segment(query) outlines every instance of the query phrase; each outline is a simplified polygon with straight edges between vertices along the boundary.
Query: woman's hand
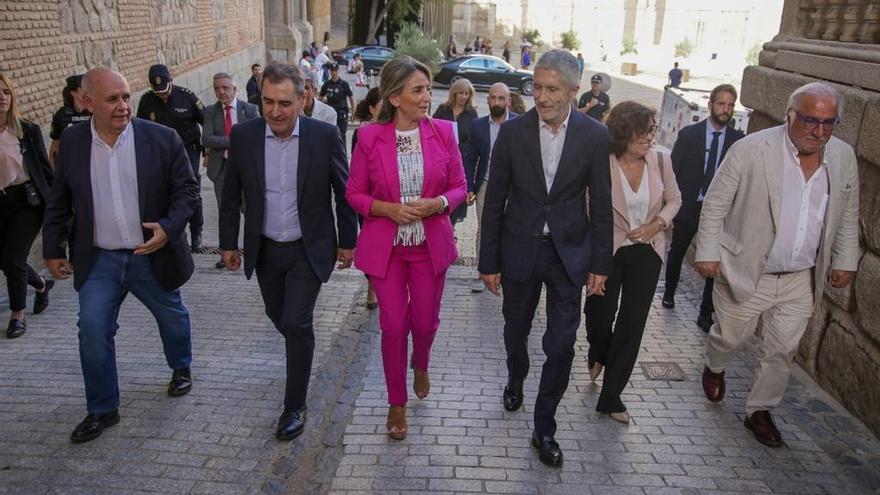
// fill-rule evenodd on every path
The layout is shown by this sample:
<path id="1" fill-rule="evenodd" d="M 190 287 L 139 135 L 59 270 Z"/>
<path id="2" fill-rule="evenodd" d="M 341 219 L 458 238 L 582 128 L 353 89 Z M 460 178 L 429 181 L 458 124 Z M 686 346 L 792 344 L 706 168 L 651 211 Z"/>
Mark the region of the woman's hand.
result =
<path id="1" fill-rule="evenodd" d="M 387 210 L 385 216 L 391 219 L 398 224 L 409 224 L 421 218 L 419 210 L 407 204 L 387 203 Z"/>
<path id="2" fill-rule="evenodd" d="M 439 197 L 430 199 L 422 198 L 407 203 L 407 205 L 415 210 L 421 219 L 439 213 L 443 207 L 443 202 Z"/>
<path id="3" fill-rule="evenodd" d="M 648 243 L 661 229 L 660 223 L 656 221 L 653 221 L 648 223 L 643 224 L 627 233 L 626 236 L 630 241 L 638 243 Z"/>

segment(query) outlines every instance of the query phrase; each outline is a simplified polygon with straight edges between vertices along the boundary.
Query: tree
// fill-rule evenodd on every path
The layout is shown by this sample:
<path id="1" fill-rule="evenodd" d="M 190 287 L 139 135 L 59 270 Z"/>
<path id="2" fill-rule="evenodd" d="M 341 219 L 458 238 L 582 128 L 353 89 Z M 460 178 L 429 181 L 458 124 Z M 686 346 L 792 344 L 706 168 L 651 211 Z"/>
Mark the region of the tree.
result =
<path id="1" fill-rule="evenodd" d="M 630 36 L 625 36 L 622 42 L 623 48 L 620 53 L 621 56 L 629 54 L 637 54 L 638 52 L 636 46 L 636 41 Z"/>
<path id="2" fill-rule="evenodd" d="M 529 30 L 522 31 L 522 37 L 534 46 L 538 46 L 543 45 L 543 41 L 540 33 L 537 29 L 533 29 Z"/>
<path id="3" fill-rule="evenodd" d="M 746 62 L 750 65 L 758 65 L 759 61 L 759 55 L 762 50 L 762 43 L 757 43 L 751 47 L 748 51 L 746 58 Z"/>
<path id="4" fill-rule="evenodd" d="M 391 13 L 390 21 L 399 21 L 410 15 L 418 14 L 421 8 L 422 0 L 386 0 L 381 10 L 379 10 L 378 6 L 381 0 L 368 0 L 370 3 L 370 12 L 366 43 L 371 43 L 376 37 L 377 32 L 383 20 Z"/>
<path id="5" fill-rule="evenodd" d="M 436 74 L 439 70 L 443 55 L 437 42 L 426 35 L 422 29 L 417 25 L 413 23 L 404 23 L 398 32 L 396 38 L 395 49 L 396 55 L 407 55 L 425 64 Z"/>
<path id="6" fill-rule="evenodd" d="M 690 56 L 693 52 L 694 46 L 687 37 L 675 45 L 675 57 L 680 58 L 686 58 Z"/>
<path id="7" fill-rule="evenodd" d="M 561 36 L 561 45 L 563 49 L 570 50 L 579 50 L 581 47 L 581 43 L 575 31 L 572 29 L 562 33 Z"/>

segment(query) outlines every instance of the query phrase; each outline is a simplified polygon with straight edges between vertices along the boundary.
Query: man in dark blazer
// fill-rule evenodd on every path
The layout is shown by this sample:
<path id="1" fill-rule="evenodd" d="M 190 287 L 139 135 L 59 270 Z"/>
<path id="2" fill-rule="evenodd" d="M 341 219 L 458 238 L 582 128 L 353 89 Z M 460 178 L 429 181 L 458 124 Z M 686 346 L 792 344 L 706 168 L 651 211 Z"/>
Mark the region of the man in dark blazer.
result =
<path id="1" fill-rule="evenodd" d="M 543 284 L 547 286 L 547 326 L 543 339 L 543 348 L 546 356 L 535 406 L 532 445 L 538 450 L 540 461 L 552 466 L 562 465 L 562 453 L 555 439 L 556 426 L 555 412 L 568 384 L 580 316 L 583 287 L 587 284 L 587 295 L 604 294 L 604 283 L 612 268 L 612 216 L 608 132 L 602 124 L 574 110 L 570 102 L 577 92 L 579 68 L 574 56 L 564 50 L 551 50 L 543 55 L 535 67 L 535 108 L 501 126 L 492 157 L 490 175 L 483 212 L 479 272 L 488 289 L 497 296 L 503 284 L 504 341 L 507 354 L 508 381 L 502 397 L 504 407 L 509 411 L 517 410 L 523 403 L 523 383 L 529 369 L 527 341 Z M 589 214 L 586 198 L 589 193 Z"/>
<path id="2" fill-rule="evenodd" d="M 55 179 L 46 211 L 43 230 L 44 258 L 54 278 L 67 278 L 72 272 L 79 297 L 79 346 L 89 415 L 73 430 L 72 442 L 85 442 L 98 437 L 103 429 L 119 422 L 119 397 L 114 347 L 118 310 L 129 291 L 146 306 L 156 318 L 167 362 L 173 371 L 167 392 L 173 396 L 187 394 L 191 388 L 191 345 L 189 313 L 182 303 L 179 289 L 193 273 L 193 263 L 184 231 L 197 197 L 197 184 L 181 139 L 174 130 L 145 120 L 132 119 L 131 95 L 127 82 L 121 74 L 105 68 L 89 70 L 83 80 L 86 103 L 93 116 L 93 120 L 68 128 L 63 135 L 56 162 Z M 66 257 L 69 221 L 73 220 L 72 264 Z"/>
<path id="3" fill-rule="evenodd" d="M 490 157 L 500 129 L 501 124 L 518 115 L 508 111 L 510 104 L 510 92 L 508 86 L 504 83 L 495 83 L 489 89 L 487 98 L 490 114 L 473 120 L 471 130 L 470 138 L 463 157 L 463 163 L 467 179 L 468 189 L 467 204 L 472 204 L 476 201 L 477 224 L 476 243 L 476 252 L 479 257 L 481 233 L 480 223 L 485 197 L 486 186 L 488 182 Z M 472 287 L 472 292 L 482 292 L 484 287 L 483 281 L 478 279 Z"/>
<path id="4" fill-rule="evenodd" d="M 225 172 L 225 166 L 228 160 L 229 148 L 229 136 L 234 125 L 259 117 L 259 113 L 256 106 L 236 98 L 237 88 L 233 79 L 228 73 L 220 72 L 213 75 L 213 86 L 217 102 L 206 107 L 204 111 L 205 119 L 203 129 L 202 144 L 205 148 L 207 175 L 213 183 L 218 212 L 220 208 Z M 215 268 L 220 269 L 225 268 L 225 264 L 220 260 L 215 264 Z"/>
<path id="5" fill-rule="evenodd" d="M 351 266 L 357 231 L 356 215 L 345 201 L 345 186 L 348 176 L 346 155 L 337 127 L 299 115 L 304 88 L 303 75 L 297 66 L 274 62 L 264 69 L 261 85 L 263 117 L 239 124 L 233 128 L 230 139 L 230 156 L 227 168 L 220 214 L 220 241 L 224 262 L 229 270 L 237 270 L 240 266 L 238 238 L 242 192 L 246 203 L 244 237 L 244 270 L 248 278 L 256 271 L 267 315 L 286 340 L 287 378 L 283 410 L 276 428 L 276 439 L 289 440 L 302 433 L 305 419 L 306 398 L 314 350 L 313 310 L 321 285 L 329 279 L 336 261 L 340 270 Z M 333 200 L 336 206 L 334 221 Z"/>
<path id="6" fill-rule="evenodd" d="M 717 168 L 722 162 L 730 146 L 745 135 L 730 125 L 737 97 L 736 89 L 732 85 L 722 84 L 711 90 L 709 104 L 710 117 L 680 130 L 671 155 L 676 178 L 682 197 L 682 205 L 674 221 L 673 236 L 667 261 L 665 279 L 665 288 L 661 303 L 666 308 L 673 308 L 675 294 L 680 277 L 681 267 L 685 255 L 697 231 L 703 200 Z M 712 327 L 714 309 L 712 299 L 713 279 L 708 277 L 705 282 L 697 325 L 706 333 Z"/>

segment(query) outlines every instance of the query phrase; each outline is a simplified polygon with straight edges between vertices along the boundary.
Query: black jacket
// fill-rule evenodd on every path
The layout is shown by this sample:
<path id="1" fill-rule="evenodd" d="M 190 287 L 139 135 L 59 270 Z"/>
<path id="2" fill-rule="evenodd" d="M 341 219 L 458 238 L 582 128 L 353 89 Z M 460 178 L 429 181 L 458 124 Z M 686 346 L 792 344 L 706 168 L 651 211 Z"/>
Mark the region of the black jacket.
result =
<path id="1" fill-rule="evenodd" d="M 23 136 L 19 141 L 23 155 L 23 165 L 30 179 L 34 184 L 42 200 L 44 207 L 47 202 L 54 175 L 48 160 L 42 132 L 40 126 L 29 121 L 22 120 Z"/>

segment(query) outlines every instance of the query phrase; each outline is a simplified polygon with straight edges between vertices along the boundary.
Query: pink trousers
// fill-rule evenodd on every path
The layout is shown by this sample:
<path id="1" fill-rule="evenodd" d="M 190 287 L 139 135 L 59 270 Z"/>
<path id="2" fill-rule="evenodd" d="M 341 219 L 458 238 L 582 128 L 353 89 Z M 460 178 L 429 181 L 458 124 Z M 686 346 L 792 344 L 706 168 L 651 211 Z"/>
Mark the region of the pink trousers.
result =
<path id="1" fill-rule="evenodd" d="M 445 272 L 439 275 L 434 274 L 427 246 L 423 244 L 418 246 L 394 246 L 385 278 L 371 277 L 378 301 L 380 311 L 381 345 L 384 371 L 390 405 L 405 405 L 407 401 L 407 389 L 406 382 L 409 333 L 412 333 L 413 349 L 411 363 L 414 368 L 427 371 L 432 343 L 439 325 L 440 305 L 445 282 Z"/>

